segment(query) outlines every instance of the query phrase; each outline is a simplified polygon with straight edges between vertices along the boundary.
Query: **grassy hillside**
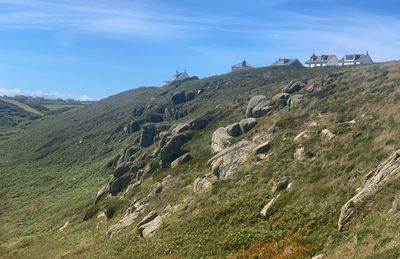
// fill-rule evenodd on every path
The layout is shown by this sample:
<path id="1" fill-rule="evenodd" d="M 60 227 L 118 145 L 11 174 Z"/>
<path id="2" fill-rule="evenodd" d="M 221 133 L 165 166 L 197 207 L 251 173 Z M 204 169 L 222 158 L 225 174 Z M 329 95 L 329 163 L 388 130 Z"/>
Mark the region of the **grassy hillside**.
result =
<path id="1" fill-rule="evenodd" d="M 350 226 L 338 233 L 337 224 L 341 207 L 363 183 L 366 174 L 376 167 L 400 146 L 400 116 L 398 110 L 400 102 L 400 62 L 392 62 L 359 67 L 331 67 L 310 69 L 278 67 L 260 68 L 176 84 L 160 88 L 144 87 L 122 93 L 83 107 L 35 120 L 24 129 L 0 140 L 0 244 L 0 258 L 152 258 L 159 257 L 182 258 L 224 257 L 247 258 L 257 256 L 284 258 L 309 258 L 322 252 L 329 258 L 365 257 L 376 258 L 394 258 L 400 254 L 400 214 L 387 213 L 395 199 L 400 197 L 399 181 L 387 186 L 365 205 Z M 205 116 L 211 120 L 205 129 L 193 132 L 193 137 L 183 148 L 192 151 L 193 160 L 174 169 L 157 169 L 143 179 L 142 184 L 129 195 L 116 195 L 95 206 L 93 202 L 97 191 L 105 184 L 112 173 L 110 163 L 124 146 L 138 142 L 140 132 L 126 135 L 122 129 L 133 117 L 134 108 L 145 107 L 144 114 L 135 119 L 146 121 L 161 108 L 170 107 L 170 95 L 178 90 L 191 91 L 204 90 L 191 101 L 178 105 L 179 109 L 190 113 L 180 120 L 155 123 L 159 130 L 167 129 L 173 124 Z M 212 157 L 210 146 L 211 136 L 216 128 L 234 123 L 244 118 L 247 104 L 252 96 L 262 94 L 270 98 L 281 91 L 292 79 L 320 87 L 319 91 L 305 93 L 302 102 L 296 107 L 284 107 L 259 119 L 255 128 L 233 141 L 250 140 L 275 124 L 279 128 L 271 142 L 271 152 L 266 160 L 251 159 L 229 178 L 215 182 L 210 192 L 201 194 L 192 192 L 194 180 L 211 172 L 206 161 Z M 107 229 L 123 217 L 128 206 L 148 195 L 154 183 L 168 176 L 173 176 L 170 185 L 157 196 L 149 198 L 149 210 L 163 211 L 167 205 L 178 206 L 165 221 L 161 230 L 152 237 L 145 239 L 140 237 L 135 224 L 110 239 L 106 236 Z M 275 182 L 285 176 L 291 179 L 292 187 L 280 195 L 266 219 L 258 213 L 274 195 L 272 189 Z M 313 159 L 295 160 L 293 155 L 299 145 L 293 141 L 294 137 L 306 130 L 308 135 L 299 143 L 314 154 Z M 88 210 L 100 211 L 112 207 L 114 212 L 110 219 L 100 221 L 96 216 L 89 220 L 82 221 Z M 321 142 L 320 133 L 326 127 L 338 136 L 334 143 Z M 62 231 L 58 231 L 68 220 L 70 224 Z"/>

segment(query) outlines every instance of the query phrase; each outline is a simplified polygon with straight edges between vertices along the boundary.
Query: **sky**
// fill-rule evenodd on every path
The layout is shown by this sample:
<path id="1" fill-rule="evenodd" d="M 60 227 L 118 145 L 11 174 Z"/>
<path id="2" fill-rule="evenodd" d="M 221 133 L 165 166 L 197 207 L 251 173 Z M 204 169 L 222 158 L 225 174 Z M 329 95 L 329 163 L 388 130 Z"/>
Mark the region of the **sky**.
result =
<path id="1" fill-rule="evenodd" d="M 269 65 L 279 58 L 297 58 L 304 63 L 313 53 L 336 54 L 339 58 L 345 54 L 369 52 L 374 61 L 400 60 L 400 2 L 396 0 L 232 0 L 78 0 L 0 0 L 0 96 L 20 94 L 58 98 L 73 98 L 81 100 L 98 100 L 111 95 L 140 86 L 161 86 L 178 68 L 201 78 L 229 72 L 230 66 L 246 59 L 251 65 L 259 67 Z"/>

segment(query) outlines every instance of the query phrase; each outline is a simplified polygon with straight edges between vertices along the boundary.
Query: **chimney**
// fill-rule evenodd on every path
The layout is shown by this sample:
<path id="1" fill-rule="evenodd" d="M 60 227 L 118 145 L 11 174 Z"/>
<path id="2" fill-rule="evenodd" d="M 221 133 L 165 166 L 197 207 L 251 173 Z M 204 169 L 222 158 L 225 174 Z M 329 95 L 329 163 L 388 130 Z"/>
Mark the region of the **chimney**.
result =
<path id="1" fill-rule="evenodd" d="M 243 60 L 242 65 L 244 67 L 246 67 L 246 62 L 247 61 Z"/>
<path id="2" fill-rule="evenodd" d="M 368 51 L 366 49 L 365 54 L 366 55 L 368 55 Z"/>

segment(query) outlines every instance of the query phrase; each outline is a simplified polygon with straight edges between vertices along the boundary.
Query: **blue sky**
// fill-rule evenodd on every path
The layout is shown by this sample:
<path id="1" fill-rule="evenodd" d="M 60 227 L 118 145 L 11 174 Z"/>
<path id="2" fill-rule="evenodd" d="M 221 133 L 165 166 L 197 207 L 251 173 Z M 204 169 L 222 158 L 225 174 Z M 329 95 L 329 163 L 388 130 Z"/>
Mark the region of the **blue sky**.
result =
<path id="1" fill-rule="evenodd" d="M 400 3 L 396 0 L 352 0 L 248 0 L 244 1 L 210 0 L 195 1 L 173 0 L 46 0 L 0 0 L 0 95 L 20 94 L 96 100 L 126 90 L 140 86 L 159 86 L 177 69 L 187 69 L 190 74 L 202 77 L 229 72 L 230 66 L 245 59 L 254 66 L 267 66 L 280 57 L 297 57 L 303 62 L 313 53 L 334 53 L 341 56 L 347 53 L 369 51 L 374 61 L 400 60 Z"/>

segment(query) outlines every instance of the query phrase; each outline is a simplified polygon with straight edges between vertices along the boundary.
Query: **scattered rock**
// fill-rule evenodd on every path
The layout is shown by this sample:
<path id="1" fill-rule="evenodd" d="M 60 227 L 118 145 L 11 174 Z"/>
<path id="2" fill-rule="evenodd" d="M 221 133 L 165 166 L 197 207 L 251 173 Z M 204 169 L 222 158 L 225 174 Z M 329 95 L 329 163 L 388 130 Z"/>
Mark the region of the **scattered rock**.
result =
<path id="1" fill-rule="evenodd" d="M 198 91 L 197 89 L 197 94 L 201 94 L 205 91 L 203 89 L 199 89 Z"/>
<path id="2" fill-rule="evenodd" d="M 265 142 L 265 143 L 259 145 L 253 149 L 253 154 L 256 155 L 262 154 L 267 152 L 269 151 L 271 146 L 269 142 Z"/>
<path id="3" fill-rule="evenodd" d="M 269 107 L 269 104 L 267 100 L 266 96 L 262 95 L 259 95 L 252 97 L 249 102 L 246 111 L 246 118 L 256 117 L 253 113 L 253 109 L 257 106 L 256 116 L 257 115 L 259 117 L 265 114 L 266 114 L 268 109 L 263 109 L 263 107 Z M 263 114 L 261 113 L 266 112 Z"/>
<path id="4" fill-rule="evenodd" d="M 230 145 L 230 140 L 231 136 L 228 133 L 227 129 L 225 128 L 219 128 L 213 133 L 212 138 L 211 148 L 214 154 L 222 150 Z"/>
<path id="5" fill-rule="evenodd" d="M 329 129 L 325 129 L 321 131 L 321 139 L 326 142 L 331 142 L 335 140 L 336 136 L 336 135 L 332 133 Z"/>
<path id="6" fill-rule="evenodd" d="M 163 187 L 162 183 L 158 182 L 157 182 L 152 186 L 152 190 L 151 194 L 154 196 L 160 193 L 161 193 L 162 189 L 163 191 Z"/>
<path id="7" fill-rule="evenodd" d="M 289 184 L 289 180 L 290 180 L 288 177 L 284 177 L 282 178 L 275 184 L 274 189 L 273 191 L 275 192 L 279 192 L 287 189 Z"/>
<path id="8" fill-rule="evenodd" d="M 62 230 L 66 229 L 70 222 L 68 221 L 66 222 L 65 223 L 60 229 L 59 227 L 59 231 L 64 231 Z"/>
<path id="9" fill-rule="evenodd" d="M 257 120 L 254 118 L 246 118 L 248 119 L 244 119 L 239 122 L 239 123 L 242 133 L 245 133 L 249 131 L 257 124 Z"/>
<path id="10" fill-rule="evenodd" d="M 155 134 L 155 128 L 153 124 L 148 124 L 143 126 L 142 135 L 141 134 L 140 145 L 142 147 L 148 147 L 152 145 L 153 143 L 154 138 Z"/>
<path id="11" fill-rule="evenodd" d="M 302 101 L 304 96 L 300 94 L 295 94 L 297 95 L 291 95 L 289 99 L 288 100 L 287 105 L 290 107 L 298 107 L 299 105 Z"/>
<path id="12" fill-rule="evenodd" d="M 242 131 L 239 123 L 235 123 L 233 124 L 232 124 L 226 127 L 226 129 L 229 135 L 233 137 L 237 137 L 241 135 L 242 133 Z"/>
<path id="13" fill-rule="evenodd" d="M 392 207 L 389 211 L 389 213 L 396 213 L 400 212 L 400 200 L 395 200 L 394 202 L 393 200 Z"/>
<path id="14" fill-rule="evenodd" d="M 307 131 L 304 131 L 300 133 L 294 138 L 294 142 L 296 143 L 300 142 L 300 140 L 307 137 Z"/>
<path id="15" fill-rule="evenodd" d="M 277 197 L 273 198 L 264 206 L 260 212 L 260 215 L 263 217 L 267 217 L 269 213 L 272 206 L 275 202 L 279 196 L 279 194 Z"/>
<path id="16" fill-rule="evenodd" d="M 172 96 L 171 97 L 171 101 L 172 105 L 176 105 L 179 104 L 186 102 L 186 96 L 185 91 L 177 91 L 179 92 L 174 92 Z"/>
<path id="17" fill-rule="evenodd" d="M 185 153 L 185 154 L 181 156 L 175 160 L 171 163 L 171 168 L 175 168 L 180 165 L 186 162 L 191 160 L 192 158 L 192 157 L 191 153 Z"/>
<path id="18" fill-rule="evenodd" d="M 317 255 L 311 258 L 312 259 L 323 259 L 325 256 L 325 254 L 320 254 L 318 255 Z"/>
<path id="19" fill-rule="evenodd" d="M 267 134 L 271 134 L 276 133 L 279 129 L 279 127 L 275 124 L 273 125 L 267 129 Z"/>
<path id="20" fill-rule="evenodd" d="M 308 151 L 306 152 L 304 147 L 303 146 L 299 146 L 296 150 L 294 154 L 294 159 L 297 160 L 301 160 L 310 159 L 315 155 L 312 152 Z"/>
<path id="21" fill-rule="evenodd" d="M 158 215 L 159 214 L 155 211 L 151 211 L 150 213 L 143 218 L 137 226 L 138 230 L 142 225 L 144 225 L 150 222 L 155 219 Z M 142 234 L 139 231 L 140 235 Z"/>
<path id="22" fill-rule="evenodd" d="M 133 224 L 136 220 L 144 211 L 148 204 L 136 204 L 131 208 L 129 209 L 123 218 L 110 228 L 107 232 L 107 236 L 110 238 L 112 237 L 124 229 L 128 227 Z"/>
<path id="23" fill-rule="evenodd" d="M 382 187 L 387 185 L 399 179 L 400 179 L 400 150 L 397 150 L 385 161 L 367 175 L 365 184 L 358 193 L 343 205 L 339 219 L 338 224 L 338 229 L 341 230 L 350 223 L 350 221 L 354 215 L 357 211 L 357 208 L 367 201 L 377 193 Z"/>
<path id="24" fill-rule="evenodd" d="M 97 193 L 95 200 L 94 204 L 95 202 L 95 204 L 99 201 L 105 196 L 109 193 L 109 187 L 110 186 L 106 185 L 100 189 Z"/>
<path id="25" fill-rule="evenodd" d="M 299 81 L 291 81 L 283 90 L 284 94 L 285 93 L 291 94 L 299 91 L 306 85 L 303 84 Z"/>
<path id="26" fill-rule="evenodd" d="M 208 177 L 196 178 L 193 184 L 193 192 L 195 193 L 199 193 L 206 192 L 210 190 L 211 190 L 212 184 L 217 180 L 214 175 L 213 177 L 212 175 Z"/>

